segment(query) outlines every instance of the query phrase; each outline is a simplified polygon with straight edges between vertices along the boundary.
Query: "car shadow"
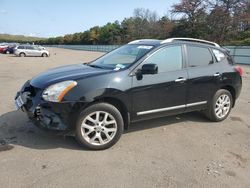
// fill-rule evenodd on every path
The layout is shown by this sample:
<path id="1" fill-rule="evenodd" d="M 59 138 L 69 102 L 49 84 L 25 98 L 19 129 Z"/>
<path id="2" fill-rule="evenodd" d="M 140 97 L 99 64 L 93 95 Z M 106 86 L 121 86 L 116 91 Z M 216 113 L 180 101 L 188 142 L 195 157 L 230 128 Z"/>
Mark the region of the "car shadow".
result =
<path id="1" fill-rule="evenodd" d="M 158 118 L 142 121 L 137 122 L 133 123 L 129 126 L 129 129 L 125 131 L 125 135 L 127 133 L 144 130 L 156 128 L 166 126 L 172 125 L 183 122 L 209 122 L 209 121 L 202 113 L 198 112 L 188 112 L 190 113 L 178 114 L 180 115 L 169 116 Z"/>
<path id="2" fill-rule="evenodd" d="M 0 151 L 6 149 L 10 148 L 11 149 L 17 145 L 29 148 L 41 150 L 53 149 L 58 148 L 62 148 L 74 150 L 88 150 L 79 146 L 73 136 L 64 136 L 53 133 L 55 132 L 50 132 L 42 130 L 33 125 L 31 121 L 27 118 L 26 114 L 20 111 L 14 111 L 6 113 L 0 116 Z M 133 123 L 129 127 L 129 129 L 125 131 L 125 134 L 128 134 L 132 132 L 161 127 L 175 124 L 186 121 L 191 122 L 206 122 L 208 121 L 201 113 L 195 112 L 184 114 L 175 116 L 171 116 Z"/>
<path id="3" fill-rule="evenodd" d="M 27 58 L 31 57 L 36 58 L 41 58 L 43 56 L 28 56 L 22 57 L 12 54 L 7 57 L 18 58 Z"/>
<path id="4" fill-rule="evenodd" d="M 56 134 L 53 132 L 49 132 L 38 128 L 38 127 L 34 126 L 32 122 L 28 118 L 24 112 L 18 111 L 14 111 L 6 113 L 0 116 L 0 152 L 1 150 L 1 145 L 8 145 L 10 144 L 14 146 L 17 145 L 29 148 L 43 150 L 59 148 L 63 148 L 76 150 L 80 150 L 84 149 L 77 144 L 75 139 L 71 136 L 64 136 Z"/>

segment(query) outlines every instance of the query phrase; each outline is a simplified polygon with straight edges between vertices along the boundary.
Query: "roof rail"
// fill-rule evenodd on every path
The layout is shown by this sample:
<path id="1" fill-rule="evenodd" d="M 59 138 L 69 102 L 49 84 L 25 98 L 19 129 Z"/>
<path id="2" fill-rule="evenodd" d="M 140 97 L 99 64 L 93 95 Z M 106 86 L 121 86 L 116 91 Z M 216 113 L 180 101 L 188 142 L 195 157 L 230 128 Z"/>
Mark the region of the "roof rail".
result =
<path id="1" fill-rule="evenodd" d="M 186 41 L 195 42 L 207 44 L 212 45 L 218 47 L 220 47 L 220 45 L 214 42 L 209 41 L 200 39 L 190 38 L 171 38 L 164 40 L 160 43 L 163 44 L 175 41 Z"/>
<path id="2" fill-rule="evenodd" d="M 138 39 L 140 40 L 135 40 L 131 42 L 127 43 L 130 44 L 134 44 L 140 42 L 148 42 L 153 41 L 151 42 L 155 41 L 159 41 L 160 40 L 152 39 Z"/>

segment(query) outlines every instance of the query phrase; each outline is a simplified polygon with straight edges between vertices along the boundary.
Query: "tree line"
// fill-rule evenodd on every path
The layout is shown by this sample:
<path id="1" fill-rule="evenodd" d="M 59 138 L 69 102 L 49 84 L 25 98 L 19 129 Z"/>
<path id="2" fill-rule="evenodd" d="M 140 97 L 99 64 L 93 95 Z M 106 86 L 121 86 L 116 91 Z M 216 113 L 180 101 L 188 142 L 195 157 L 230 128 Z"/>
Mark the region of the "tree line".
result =
<path id="1" fill-rule="evenodd" d="M 45 38 L 33 37 L 26 36 L 22 35 L 14 35 L 4 34 L 0 34 L 0 42 L 8 42 L 23 43 L 33 43 L 33 42 L 45 40 Z"/>
<path id="2" fill-rule="evenodd" d="M 169 16 L 159 17 L 155 11 L 139 8 L 134 10 L 133 16 L 126 18 L 121 22 L 117 21 L 113 23 L 108 23 L 103 26 L 95 26 L 86 31 L 67 35 L 59 37 L 50 38 L 43 40 L 41 40 L 37 43 L 44 44 L 56 45 L 63 44 L 86 44 L 90 45 L 105 44 L 123 44 L 136 39 L 150 38 L 159 39 L 165 39 L 171 37 L 188 37 L 205 39 L 217 42 L 221 44 L 244 45 L 250 45 L 250 0 L 181 0 L 179 3 L 173 4 Z"/>

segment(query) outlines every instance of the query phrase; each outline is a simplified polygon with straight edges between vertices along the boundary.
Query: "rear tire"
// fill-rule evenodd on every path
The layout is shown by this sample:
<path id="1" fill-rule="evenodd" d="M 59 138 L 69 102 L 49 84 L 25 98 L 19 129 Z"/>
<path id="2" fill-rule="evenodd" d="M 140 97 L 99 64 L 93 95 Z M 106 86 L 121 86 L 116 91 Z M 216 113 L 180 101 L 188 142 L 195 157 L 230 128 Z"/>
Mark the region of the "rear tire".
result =
<path id="1" fill-rule="evenodd" d="M 48 56 L 45 52 L 44 54 L 43 52 L 42 57 L 48 57 Z"/>
<path id="2" fill-rule="evenodd" d="M 211 121 L 218 122 L 222 121 L 226 119 L 230 113 L 233 103 L 233 99 L 231 93 L 227 90 L 223 89 L 219 89 L 215 94 L 211 102 L 208 104 L 208 108 L 205 113 L 205 114 L 209 120 L 210 119 Z"/>
<path id="3" fill-rule="evenodd" d="M 80 113 L 76 126 L 76 138 L 80 145 L 92 150 L 103 150 L 112 147 L 120 138 L 123 132 L 124 124 L 122 116 L 118 109 L 112 105 L 107 103 L 98 103 L 90 106 L 85 109 Z"/>
<path id="4" fill-rule="evenodd" d="M 22 57 L 26 57 L 26 54 L 24 53 L 20 53 L 19 56 Z"/>

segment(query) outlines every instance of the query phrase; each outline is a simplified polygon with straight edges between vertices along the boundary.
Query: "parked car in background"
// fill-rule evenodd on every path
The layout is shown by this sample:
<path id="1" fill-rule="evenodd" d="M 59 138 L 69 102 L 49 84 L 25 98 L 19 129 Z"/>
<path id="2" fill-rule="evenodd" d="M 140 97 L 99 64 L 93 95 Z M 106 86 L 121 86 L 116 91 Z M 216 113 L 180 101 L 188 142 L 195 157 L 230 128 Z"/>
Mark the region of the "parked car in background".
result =
<path id="1" fill-rule="evenodd" d="M 15 46 L 11 46 L 13 47 L 10 46 L 6 47 L 3 51 L 3 53 L 8 54 L 13 54 L 14 52 L 14 50 Z"/>
<path id="2" fill-rule="evenodd" d="M 17 45 L 15 44 L 11 44 L 7 46 L 3 51 L 3 53 L 8 54 L 13 54 L 15 49 Z"/>
<path id="3" fill-rule="evenodd" d="M 109 148 L 117 142 L 126 128 L 133 122 L 193 111 L 201 111 L 212 121 L 217 122 L 225 120 L 236 103 L 241 91 L 243 71 L 240 66 L 236 66 L 227 51 L 215 43 L 198 39 L 182 38 L 173 38 L 162 41 L 158 40 L 139 40 L 131 42 L 87 64 L 71 65 L 52 69 L 37 76 L 27 81 L 15 97 L 16 108 L 21 108 L 35 124 L 47 129 L 67 132 L 72 131 L 80 144 L 88 148 L 97 150 Z"/>
<path id="4" fill-rule="evenodd" d="M 4 53 L 5 49 L 9 46 L 8 45 L 7 43 L 1 43 L 0 46 L 0 53 Z"/>
<path id="5" fill-rule="evenodd" d="M 31 45 L 19 45 L 21 46 L 17 46 L 14 51 L 14 54 L 21 57 L 31 56 L 44 57 L 48 57 L 50 55 L 49 51 L 42 49 L 37 46 Z"/>

